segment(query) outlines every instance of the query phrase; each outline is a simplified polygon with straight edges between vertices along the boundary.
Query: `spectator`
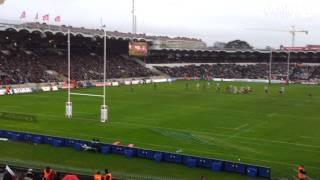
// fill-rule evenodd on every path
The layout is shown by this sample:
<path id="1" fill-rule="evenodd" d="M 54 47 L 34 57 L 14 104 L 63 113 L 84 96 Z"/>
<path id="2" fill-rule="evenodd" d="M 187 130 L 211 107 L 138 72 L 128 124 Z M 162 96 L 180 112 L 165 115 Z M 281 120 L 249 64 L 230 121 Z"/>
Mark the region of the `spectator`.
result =
<path id="1" fill-rule="evenodd" d="M 99 171 L 98 170 L 94 176 L 94 180 L 102 180 L 102 177 Z"/>
<path id="2" fill-rule="evenodd" d="M 112 180 L 112 175 L 107 168 L 106 170 L 105 168 L 105 173 L 103 177 L 103 180 Z"/>
<path id="3" fill-rule="evenodd" d="M 11 168 L 7 165 L 6 164 L 5 171 L 5 172 L 3 176 L 3 180 L 16 180 L 16 175 Z"/>
<path id="4" fill-rule="evenodd" d="M 56 174 L 54 170 L 49 167 L 46 167 L 43 172 L 43 180 L 55 180 Z"/>
<path id="5" fill-rule="evenodd" d="M 34 174 L 32 169 L 28 169 L 26 173 L 24 175 L 23 180 L 34 180 L 35 175 Z"/>

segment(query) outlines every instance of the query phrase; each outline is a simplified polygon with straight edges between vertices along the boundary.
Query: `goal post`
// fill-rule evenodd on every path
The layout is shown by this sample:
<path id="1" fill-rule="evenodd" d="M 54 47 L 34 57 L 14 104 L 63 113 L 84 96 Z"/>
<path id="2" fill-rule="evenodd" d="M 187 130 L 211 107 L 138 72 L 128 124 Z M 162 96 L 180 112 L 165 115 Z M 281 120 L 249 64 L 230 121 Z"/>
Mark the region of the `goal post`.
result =
<path id="1" fill-rule="evenodd" d="M 71 93 L 71 67 L 70 48 L 70 29 L 68 29 L 68 99 L 65 105 L 65 114 L 68 119 L 71 119 L 72 117 L 73 112 L 72 111 L 72 107 L 73 105 L 71 99 L 71 95 L 81 96 L 94 97 L 102 98 L 102 104 L 100 110 L 100 122 L 104 123 L 107 122 L 108 122 L 108 107 L 106 104 L 106 55 L 107 57 L 106 50 L 106 32 L 104 29 L 104 56 L 103 69 L 104 67 L 103 74 L 103 93 L 102 95 L 96 94 L 73 93 Z"/>

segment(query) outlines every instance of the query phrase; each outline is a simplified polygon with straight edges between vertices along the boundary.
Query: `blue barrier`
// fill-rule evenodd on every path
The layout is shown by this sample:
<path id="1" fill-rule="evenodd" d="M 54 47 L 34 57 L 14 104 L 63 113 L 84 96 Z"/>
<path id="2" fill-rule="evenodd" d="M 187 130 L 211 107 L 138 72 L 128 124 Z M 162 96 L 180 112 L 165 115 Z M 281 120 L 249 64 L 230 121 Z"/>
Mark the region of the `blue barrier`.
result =
<path id="1" fill-rule="evenodd" d="M 183 158 L 184 164 L 188 167 L 193 168 L 197 166 L 197 159 L 193 157 L 190 157 L 186 156 Z"/>
<path id="2" fill-rule="evenodd" d="M 129 148 L 131 149 L 127 148 L 129 149 L 124 149 L 124 154 L 127 158 L 131 158 L 134 157 L 135 153 L 135 149 Z"/>
<path id="3" fill-rule="evenodd" d="M 214 161 L 216 160 L 212 161 L 212 169 L 211 167 L 212 171 L 219 172 L 217 171 L 222 171 L 223 167 L 223 162 L 221 161 Z"/>
<path id="4" fill-rule="evenodd" d="M 247 172 L 246 170 L 248 176 L 252 177 L 256 177 L 258 173 L 258 169 L 257 168 L 252 166 L 248 166 L 247 168 Z"/>
<path id="5" fill-rule="evenodd" d="M 42 142 L 42 137 L 40 136 L 31 136 L 32 140 L 31 139 L 32 143 L 37 144 L 41 144 Z"/>
<path id="6" fill-rule="evenodd" d="M 21 140 L 21 135 L 18 133 L 10 133 L 9 138 L 9 139 L 13 141 L 17 141 Z"/>
<path id="7" fill-rule="evenodd" d="M 138 157 L 152 160 L 154 159 L 154 154 L 155 152 L 150 150 L 138 149 L 137 150 L 137 155 Z"/>
<path id="8" fill-rule="evenodd" d="M 231 172 L 235 172 L 235 164 L 232 162 L 225 162 L 224 165 L 224 171 Z"/>
<path id="9" fill-rule="evenodd" d="M 69 147 L 73 147 L 76 142 L 75 140 L 67 139 L 65 141 L 65 146 Z"/>
<path id="10" fill-rule="evenodd" d="M 269 168 L 259 167 L 258 170 L 258 175 L 259 177 L 270 178 L 271 176 L 271 169 Z"/>
<path id="11" fill-rule="evenodd" d="M 111 152 L 115 154 L 120 154 L 120 155 L 124 154 L 124 147 L 115 145 L 112 145 Z"/>
<path id="12" fill-rule="evenodd" d="M 109 154 L 111 150 L 111 147 L 108 145 L 103 145 L 101 148 L 101 153 L 104 154 Z"/>
<path id="13" fill-rule="evenodd" d="M 55 139 L 55 137 L 52 141 L 52 142 L 51 146 L 52 145 L 55 147 L 59 147 L 63 146 L 63 141 L 60 139 Z"/>
<path id="14" fill-rule="evenodd" d="M 22 137 L 23 139 L 23 140 L 28 142 L 32 142 L 33 137 L 34 136 L 30 134 L 26 134 Z"/>
<path id="15" fill-rule="evenodd" d="M 198 158 L 198 161 L 197 166 L 200 167 L 204 168 L 208 168 L 208 169 L 212 167 L 212 160 L 211 159 L 203 158 Z"/>
<path id="16" fill-rule="evenodd" d="M 235 172 L 242 174 L 245 174 L 246 172 L 246 165 L 244 164 L 236 163 L 235 165 L 234 163 Z"/>
<path id="17" fill-rule="evenodd" d="M 190 156 L 172 153 L 155 151 L 149 150 L 126 147 L 116 145 L 106 144 L 101 144 L 100 150 L 102 154 L 107 154 L 112 153 L 122 155 L 129 158 L 137 156 L 141 158 L 153 160 L 156 162 L 160 162 L 164 161 L 170 163 L 183 164 L 190 168 L 197 167 L 209 169 L 213 171 L 223 171 L 237 173 L 246 175 L 250 177 L 260 177 L 264 178 L 271 179 L 271 169 L 266 167 L 257 166 L 235 162 L 225 161 L 199 157 Z M 85 144 L 90 146 L 91 142 L 87 141 L 71 139 L 67 139 L 58 137 L 37 135 L 35 134 L 16 132 L 12 131 L 0 130 L 0 137 L 9 139 L 13 141 L 20 141 L 31 142 L 35 144 L 39 144 L 43 143 L 51 145 L 55 147 L 71 147 L 78 151 L 82 150 L 82 146 Z"/>
<path id="18" fill-rule="evenodd" d="M 154 154 L 154 158 L 155 162 L 159 162 L 158 163 L 162 161 L 163 157 L 162 153 L 160 152 L 155 152 Z"/>
<path id="19" fill-rule="evenodd" d="M 141 158 L 147 158 L 148 151 L 147 153 L 147 151 L 142 149 L 138 149 L 137 152 L 137 156 Z"/>
<path id="20" fill-rule="evenodd" d="M 82 149 L 82 145 L 84 144 L 78 143 L 74 143 L 73 146 L 74 149 L 78 151 L 80 151 Z"/>
<path id="21" fill-rule="evenodd" d="M 164 153 L 164 161 L 169 162 L 180 164 L 182 163 L 182 156 L 177 154 L 168 153 Z"/>
<path id="22" fill-rule="evenodd" d="M 44 143 L 46 144 L 50 144 L 48 145 L 52 144 L 53 138 L 54 137 L 44 136 Z"/>

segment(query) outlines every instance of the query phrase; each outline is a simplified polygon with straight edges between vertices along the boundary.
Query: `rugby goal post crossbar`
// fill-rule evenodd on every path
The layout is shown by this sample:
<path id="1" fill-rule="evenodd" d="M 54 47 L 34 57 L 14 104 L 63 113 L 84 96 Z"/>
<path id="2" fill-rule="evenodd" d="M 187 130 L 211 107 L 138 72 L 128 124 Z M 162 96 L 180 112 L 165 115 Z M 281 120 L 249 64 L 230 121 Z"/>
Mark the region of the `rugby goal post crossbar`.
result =
<path id="1" fill-rule="evenodd" d="M 107 57 L 106 50 L 106 31 L 104 30 L 104 59 L 103 85 L 103 94 L 101 95 L 97 94 L 77 93 L 72 93 L 71 90 L 71 67 L 70 48 L 71 45 L 70 40 L 70 29 L 68 29 L 68 41 L 67 39 L 68 45 L 68 100 L 67 100 L 65 109 L 66 111 L 66 117 L 70 119 L 72 118 L 72 106 L 71 95 L 81 96 L 94 97 L 99 97 L 103 99 L 103 101 L 100 110 L 100 121 L 104 123 L 108 121 L 108 107 L 106 104 L 106 55 Z"/>

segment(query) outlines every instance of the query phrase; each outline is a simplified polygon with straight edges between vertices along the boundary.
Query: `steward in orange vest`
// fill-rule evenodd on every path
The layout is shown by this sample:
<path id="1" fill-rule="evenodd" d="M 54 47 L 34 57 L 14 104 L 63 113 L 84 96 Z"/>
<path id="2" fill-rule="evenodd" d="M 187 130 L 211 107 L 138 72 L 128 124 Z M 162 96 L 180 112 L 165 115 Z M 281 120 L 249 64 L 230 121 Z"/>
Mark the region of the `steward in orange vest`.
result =
<path id="1" fill-rule="evenodd" d="M 55 178 L 55 172 L 50 167 L 46 167 L 46 169 L 44 169 L 43 174 L 43 180 L 54 180 Z"/>
<path id="2" fill-rule="evenodd" d="M 94 175 L 94 180 L 102 180 L 102 177 L 99 171 Z"/>
<path id="3" fill-rule="evenodd" d="M 108 169 L 105 169 L 105 173 L 103 177 L 103 180 L 112 180 L 112 175 L 113 174 L 109 173 Z"/>

